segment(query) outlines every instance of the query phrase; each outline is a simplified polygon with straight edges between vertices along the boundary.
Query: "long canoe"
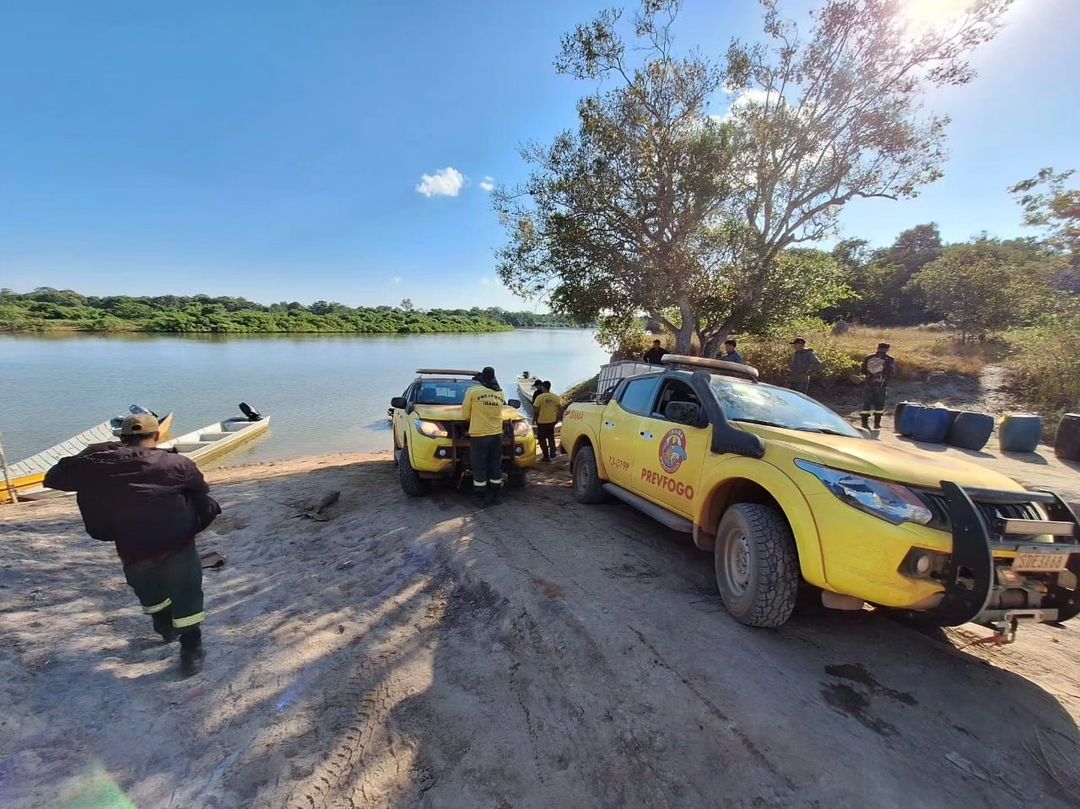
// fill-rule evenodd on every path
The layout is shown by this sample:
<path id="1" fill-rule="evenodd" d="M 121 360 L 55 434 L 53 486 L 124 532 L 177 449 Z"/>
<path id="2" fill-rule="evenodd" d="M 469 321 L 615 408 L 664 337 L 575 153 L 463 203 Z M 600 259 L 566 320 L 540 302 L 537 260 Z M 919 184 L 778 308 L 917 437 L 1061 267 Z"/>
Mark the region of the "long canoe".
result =
<path id="1" fill-rule="evenodd" d="M 161 449 L 172 449 L 198 463 L 204 463 L 221 456 L 235 449 L 243 443 L 265 432 L 269 426 L 270 417 L 262 417 L 258 420 L 251 420 L 241 416 L 210 424 L 198 430 L 190 432 L 158 445 Z"/>
<path id="2" fill-rule="evenodd" d="M 12 484 L 18 496 L 34 495 L 45 490 L 42 484 L 45 475 L 61 458 L 77 455 L 91 445 L 96 444 L 115 442 L 118 428 L 123 417 L 116 417 L 99 424 L 49 448 L 9 466 Z M 160 434 L 168 438 L 174 414 L 170 413 L 160 420 Z M 1 474 L 0 477 L 0 504 L 11 502 L 10 493 Z"/>

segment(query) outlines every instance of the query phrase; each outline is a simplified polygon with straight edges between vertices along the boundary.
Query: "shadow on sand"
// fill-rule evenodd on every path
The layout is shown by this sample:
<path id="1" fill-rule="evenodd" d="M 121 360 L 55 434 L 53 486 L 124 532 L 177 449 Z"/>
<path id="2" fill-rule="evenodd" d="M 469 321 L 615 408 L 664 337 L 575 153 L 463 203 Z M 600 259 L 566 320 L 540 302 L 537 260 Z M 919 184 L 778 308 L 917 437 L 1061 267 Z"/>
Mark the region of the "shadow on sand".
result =
<path id="1" fill-rule="evenodd" d="M 84 539 L 69 507 L 27 508 L 3 525 L 0 626 L 5 653 L 0 672 L 6 722 L 0 754 L 0 805 L 76 807 L 104 783 L 132 807 L 531 807 L 896 806 L 1067 804 L 1024 747 L 1038 729 L 1074 741 L 1077 726 L 1057 698 L 1012 669 L 1036 651 L 1011 647 L 992 663 L 874 612 L 804 615 L 775 631 L 750 630 L 729 619 L 712 590 L 711 558 L 622 505 L 578 506 L 569 497 L 564 461 L 495 508 L 479 512 L 451 490 L 413 501 L 400 494 L 392 463 L 376 462 L 286 473 L 216 488 L 226 512 L 211 541 L 229 552 L 228 567 L 208 574 L 207 670 L 190 681 L 176 679 L 176 648 L 149 642 L 148 624 L 134 609 L 109 548 Z M 343 493 L 327 524 L 290 519 L 297 502 L 334 488 Z"/>

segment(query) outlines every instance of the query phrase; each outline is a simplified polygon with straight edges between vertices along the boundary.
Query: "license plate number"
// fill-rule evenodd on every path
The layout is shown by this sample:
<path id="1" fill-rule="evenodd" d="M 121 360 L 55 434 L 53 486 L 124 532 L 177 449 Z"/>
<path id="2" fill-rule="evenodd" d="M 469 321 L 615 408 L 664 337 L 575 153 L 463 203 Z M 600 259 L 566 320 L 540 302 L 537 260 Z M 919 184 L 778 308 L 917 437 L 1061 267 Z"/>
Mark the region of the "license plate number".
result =
<path id="1" fill-rule="evenodd" d="M 1051 572 L 1066 569 L 1069 556 L 1069 552 L 1057 553 L 1029 552 L 1020 552 L 1014 560 L 1011 569 L 1018 572 Z"/>

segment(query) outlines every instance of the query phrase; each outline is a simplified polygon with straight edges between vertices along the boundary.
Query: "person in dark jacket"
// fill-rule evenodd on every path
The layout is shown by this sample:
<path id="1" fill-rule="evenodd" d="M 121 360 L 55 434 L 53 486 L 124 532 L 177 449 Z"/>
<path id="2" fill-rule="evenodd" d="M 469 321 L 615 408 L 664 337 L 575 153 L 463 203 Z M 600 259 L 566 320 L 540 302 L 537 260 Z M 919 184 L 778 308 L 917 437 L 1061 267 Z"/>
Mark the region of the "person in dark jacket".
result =
<path id="1" fill-rule="evenodd" d="M 800 337 L 791 342 L 794 349 L 790 367 L 788 388 L 807 395 L 810 382 L 811 374 L 819 372 L 823 366 L 813 349 L 807 347 L 805 339 Z"/>
<path id="2" fill-rule="evenodd" d="M 876 352 L 865 357 L 860 368 L 864 377 L 863 408 L 860 415 L 863 428 L 870 428 L 869 421 L 871 414 L 874 420 L 873 429 L 879 430 L 886 403 L 888 383 L 895 370 L 895 359 L 888 354 L 891 345 L 883 342 L 878 344 Z"/>
<path id="3" fill-rule="evenodd" d="M 729 339 L 724 341 L 724 352 L 719 359 L 735 363 L 744 364 L 743 359 L 737 349 L 737 342 L 733 339 Z"/>
<path id="4" fill-rule="evenodd" d="M 645 362 L 656 365 L 660 365 L 663 357 L 667 352 L 661 345 L 661 340 L 654 340 L 651 348 L 645 352 L 644 357 Z"/>
<path id="5" fill-rule="evenodd" d="M 200 626 L 204 618 L 201 563 L 195 547 L 195 538 L 220 512 L 200 471 L 191 459 L 157 447 L 160 425 L 152 414 L 143 413 L 128 416 L 122 421 L 120 443 L 95 444 L 76 456 L 61 459 L 45 476 L 44 486 L 63 491 L 75 491 L 87 534 L 96 539 L 115 543 L 128 584 L 132 587 L 145 613 L 151 616 L 153 628 L 167 642 L 180 638 L 181 673 L 186 677 L 200 672 L 204 658 Z"/>

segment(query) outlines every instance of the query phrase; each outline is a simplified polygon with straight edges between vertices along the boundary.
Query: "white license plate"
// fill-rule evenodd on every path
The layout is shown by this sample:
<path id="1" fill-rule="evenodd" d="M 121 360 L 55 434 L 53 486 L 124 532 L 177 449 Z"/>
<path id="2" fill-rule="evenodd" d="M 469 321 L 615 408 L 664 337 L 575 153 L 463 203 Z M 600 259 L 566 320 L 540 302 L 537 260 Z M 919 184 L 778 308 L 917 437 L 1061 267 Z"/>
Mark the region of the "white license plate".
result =
<path id="1" fill-rule="evenodd" d="M 1052 572 L 1066 569 L 1070 552 L 1054 552 L 1050 553 L 1040 552 L 1020 552 L 1014 559 L 1011 569 L 1017 572 Z"/>

